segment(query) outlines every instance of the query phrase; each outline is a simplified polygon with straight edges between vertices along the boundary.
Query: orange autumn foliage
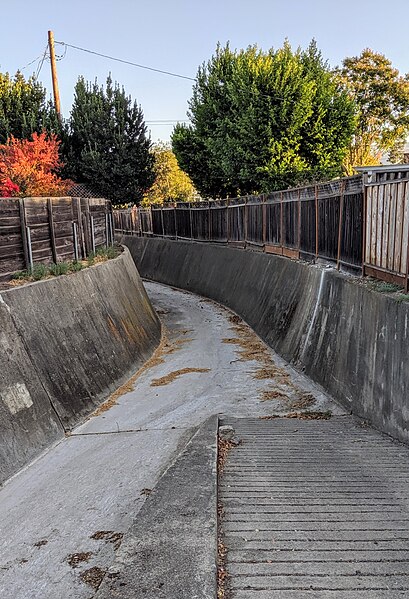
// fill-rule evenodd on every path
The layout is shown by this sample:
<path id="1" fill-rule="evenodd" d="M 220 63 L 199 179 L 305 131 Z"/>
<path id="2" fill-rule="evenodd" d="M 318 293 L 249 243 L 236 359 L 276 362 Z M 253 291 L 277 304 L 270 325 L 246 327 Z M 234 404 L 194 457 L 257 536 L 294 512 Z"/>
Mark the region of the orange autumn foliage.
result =
<path id="1" fill-rule="evenodd" d="M 33 133 L 32 141 L 25 139 L 17 139 L 12 136 L 5 145 L 0 145 L 0 196 L 3 188 L 11 182 L 20 190 L 16 195 L 23 196 L 60 196 L 65 194 L 72 185 L 71 181 L 61 179 L 56 173 L 62 165 L 59 155 L 59 148 L 60 142 L 54 134 L 48 137 L 46 133 Z"/>

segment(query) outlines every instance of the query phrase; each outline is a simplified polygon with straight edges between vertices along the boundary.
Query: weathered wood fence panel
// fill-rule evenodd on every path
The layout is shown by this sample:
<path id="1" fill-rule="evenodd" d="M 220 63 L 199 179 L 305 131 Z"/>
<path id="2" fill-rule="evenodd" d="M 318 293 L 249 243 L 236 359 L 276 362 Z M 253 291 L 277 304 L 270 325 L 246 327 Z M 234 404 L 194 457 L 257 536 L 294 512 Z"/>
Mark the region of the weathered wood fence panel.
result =
<path id="1" fill-rule="evenodd" d="M 8 280 L 17 271 L 30 268 L 37 263 L 49 263 L 84 258 L 93 250 L 113 243 L 114 231 L 111 203 L 104 199 L 74 198 L 70 197 L 56 198 L 42 198 L 10 198 L 0 199 L 0 280 Z"/>
<path id="2" fill-rule="evenodd" d="M 405 177 L 385 182 L 376 180 L 365 183 L 365 228 L 364 269 L 366 273 L 391 282 L 402 282 L 407 290 L 408 286 L 409 262 L 409 176 L 407 172 Z"/>
<path id="3" fill-rule="evenodd" d="M 408 289 L 409 259 L 409 170 L 397 166 L 387 173 L 377 173 L 371 177 L 359 175 L 325 183 L 287 190 L 270 194 L 190 204 L 171 204 L 152 209 L 138 210 L 137 224 L 129 222 L 129 211 L 115 211 L 116 228 L 121 231 L 203 241 L 222 242 L 244 247 L 248 245 L 260 247 L 266 252 L 313 261 L 319 259 L 332 262 L 339 268 L 343 266 L 389 281 L 400 282 Z M 18 245 L 20 259 L 24 250 Z M 19 222 L 15 219 L 10 221 L 10 226 Z"/>

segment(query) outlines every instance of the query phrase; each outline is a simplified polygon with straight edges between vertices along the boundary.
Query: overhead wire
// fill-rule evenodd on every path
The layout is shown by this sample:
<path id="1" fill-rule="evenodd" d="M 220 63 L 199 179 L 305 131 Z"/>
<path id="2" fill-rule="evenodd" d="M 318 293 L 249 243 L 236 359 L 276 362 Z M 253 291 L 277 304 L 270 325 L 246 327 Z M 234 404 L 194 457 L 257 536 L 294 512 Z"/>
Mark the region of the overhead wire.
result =
<path id="1" fill-rule="evenodd" d="M 59 41 L 55 41 L 56 44 L 58 44 L 84 52 L 95 55 L 114 61 L 133 66 L 139 68 L 147 70 L 164 74 L 175 77 L 192 81 L 196 81 L 197 79 L 183 75 L 169 71 L 164 70 L 122 59 L 81 47 L 63 42 Z"/>
<path id="2" fill-rule="evenodd" d="M 48 49 L 48 43 L 47 45 L 42 56 L 42 58 L 40 62 L 39 63 L 36 74 L 35 73 L 35 77 L 37 80 L 40 74 L 44 63 L 47 57 Z"/>

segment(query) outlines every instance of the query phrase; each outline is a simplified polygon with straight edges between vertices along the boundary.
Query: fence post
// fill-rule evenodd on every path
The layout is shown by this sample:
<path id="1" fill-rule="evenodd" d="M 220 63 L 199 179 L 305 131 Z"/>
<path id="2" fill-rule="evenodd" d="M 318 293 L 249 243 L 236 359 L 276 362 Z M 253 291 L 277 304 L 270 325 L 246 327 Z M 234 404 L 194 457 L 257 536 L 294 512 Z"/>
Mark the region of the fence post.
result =
<path id="1" fill-rule="evenodd" d="M 319 213 L 318 206 L 318 185 L 315 185 L 315 244 L 316 248 L 315 252 L 316 260 L 318 259 L 319 243 L 319 220 L 318 215 L 319 217 L 318 211 Z"/>
<path id="2" fill-rule="evenodd" d="M 189 204 L 189 213 L 190 227 L 190 231 L 191 235 L 190 236 L 192 241 L 193 239 L 193 231 L 192 214 L 192 209 L 190 201 Z"/>
<path id="3" fill-rule="evenodd" d="M 248 229 L 248 205 L 247 207 L 248 196 L 245 197 L 244 216 L 244 245 L 245 249 L 247 245 Z"/>
<path id="4" fill-rule="evenodd" d="M 27 226 L 26 229 L 27 241 L 28 251 L 29 263 L 29 267 L 32 271 L 33 267 L 33 258 L 32 251 L 31 238 L 31 234 L 30 227 Z"/>
<path id="5" fill-rule="evenodd" d="M 404 287 L 405 293 L 408 293 L 409 285 L 409 279 L 408 281 L 409 275 L 409 222 L 408 224 L 408 231 L 407 250 L 406 267 L 405 278 L 405 282 Z M 409 183 L 407 182 L 406 181 L 405 188 L 405 197 L 409 190 Z"/>
<path id="6" fill-rule="evenodd" d="M 73 234 L 74 256 L 76 261 L 78 261 L 79 257 L 78 246 L 78 238 L 77 229 L 77 225 L 73 220 L 72 224 Z"/>
<path id="7" fill-rule="evenodd" d="M 298 193 L 298 248 L 299 254 L 300 256 L 301 246 L 301 191 L 299 188 Z"/>
<path id="8" fill-rule="evenodd" d="M 368 187 L 365 186 L 364 178 L 362 175 L 363 202 L 362 215 L 362 220 L 361 218 L 363 228 L 362 243 L 362 272 L 361 276 L 364 277 L 365 275 L 366 248 L 367 234 L 367 193 Z M 406 282 L 408 277 L 406 275 Z M 408 243 L 409 241 L 409 235 L 408 237 Z"/>
<path id="9" fill-rule="evenodd" d="M 114 230 L 113 215 L 112 210 L 109 215 L 110 234 L 111 244 L 112 247 L 114 244 Z"/>
<path id="10" fill-rule="evenodd" d="M 266 210 L 266 206 L 267 194 L 263 194 L 262 215 L 262 236 L 263 250 L 265 250 L 266 240 L 267 217 Z"/>
<path id="11" fill-rule="evenodd" d="M 50 233 L 50 237 L 52 253 L 54 263 L 57 263 L 58 259 L 55 236 L 54 224 L 52 204 L 52 198 L 47 198 L 48 221 L 49 225 Z"/>
<path id="12" fill-rule="evenodd" d="M 284 241 L 284 228 L 283 223 L 284 225 L 283 212 L 283 192 L 280 192 L 280 233 L 281 249 L 283 253 Z"/>
<path id="13" fill-rule="evenodd" d="M 24 258 L 26 268 L 27 270 L 30 266 L 29 253 L 28 248 L 26 232 L 26 222 L 24 202 L 23 198 L 19 198 L 19 203 L 20 225 L 21 235 L 23 248 Z"/>
<path id="14" fill-rule="evenodd" d="M 340 267 L 340 256 L 341 252 L 342 232 L 343 210 L 344 197 L 345 185 L 345 180 L 341 182 L 340 208 L 339 211 L 339 218 L 338 237 L 337 260 L 337 268 L 339 271 Z"/>
<path id="15" fill-rule="evenodd" d="M 227 198 L 226 203 L 226 230 L 227 244 L 229 243 L 230 235 L 230 222 L 229 217 L 230 203 L 229 198 Z"/>
<path id="16" fill-rule="evenodd" d="M 163 204 L 160 208 L 161 226 L 162 233 L 162 237 L 166 236 L 165 235 L 164 221 L 163 216 Z"/>
<path id="17" fill-rule="evenodd" d="M 90 215 L 90 222 L 91 240 L 91 247 L 93 252 L 95 252 L 95 235 L 94 224 L 94 220 L 93 216 Z"/>
<path id="18" fill-rule="evenodd" d="M 174 213 L 175 231 L 175 237 L 176 241 L 178 237 L 177 224 L 177 217 L 176 213 L 177 207 L 177 203 L 175 203 L 174 206 Z"/>

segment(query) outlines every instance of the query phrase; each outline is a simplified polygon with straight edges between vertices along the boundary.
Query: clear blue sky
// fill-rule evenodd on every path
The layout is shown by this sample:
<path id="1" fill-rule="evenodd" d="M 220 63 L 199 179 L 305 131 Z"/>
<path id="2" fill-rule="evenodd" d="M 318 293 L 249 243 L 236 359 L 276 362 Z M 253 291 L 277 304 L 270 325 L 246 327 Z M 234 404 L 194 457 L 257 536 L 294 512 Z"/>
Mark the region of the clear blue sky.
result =
<path id="1" fill-rule="evenodd" d="M 389 3 L 381 0 L 217 0 L 139 0 L 72 0 L 68 2 L 39 0 L 0 0 L 1 29 L 0 38 L 0 71 L 14 73 L 42 54 L 46 46 L 48 28 L 54 31 L 55 39 L 134 62 L 194 77 L 198 66 L 212 55 L 218 41 L 223 44 L 229 40 L 232 48 L 241 48 L 256 43 L 263 49 L 280 46 L 287 36 L 292 45 L 305 47 L 313 37 L 332 66 L 339 64 L 345 56 L 357 55 L 365 46 L 384 53 L 402 73 L 409 72 L 408 32 L 409 14 L 409 0 L 395 0 Z M 143 108 L 146 120 L 186 119 L 187 102 L 191 95 L 192 82 L 134 68 L 68 48 L 65 58 L 57 62 L 63 113 L 68 116 L 72 102 L 74 85 L 79 75 L 104 82 L 109 72 Z M 168 140 L 173 126 L 151 125 L 152 139 Z M 49 63 L 45 61 L 39 78 L 51 93 Z M 23 71 L 27 76 L 37 69 L 38 61 Z M 57 54 L 64 49 L 56 46 Z"/>

